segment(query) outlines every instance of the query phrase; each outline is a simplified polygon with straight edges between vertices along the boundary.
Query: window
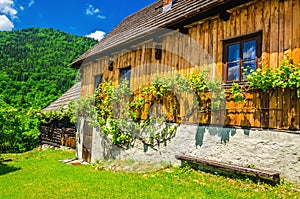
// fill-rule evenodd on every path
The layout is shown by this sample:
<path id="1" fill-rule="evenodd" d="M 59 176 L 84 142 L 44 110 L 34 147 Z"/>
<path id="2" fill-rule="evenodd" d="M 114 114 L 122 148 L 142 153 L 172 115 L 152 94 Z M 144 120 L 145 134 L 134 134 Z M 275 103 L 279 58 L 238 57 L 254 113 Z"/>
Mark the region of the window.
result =
<path id="1" fill-rule="evenodd" d="M 94 89 L 96 92 L 96 90 L 102 82 L 102 74 L 98 74 L 100 75 L 95 75 L 94 78 Z"/>
<path id="2" fill-rule="evenodd" d="M 120 69 L 120 82 L 121 82 L 126 79 L 127 81 L 128 79 L 129 85 L 130 87 L 131 70 L 131 66 L 128 67 Z"/>
<path id="3" fill-rule="evenodd" d="M 258 64 L 261 56 L 261 31 L 252 33 L 246 35 L 233 38 L 224 40 L 223 43 L 223 61 L 224 65 L 223 72 L 223 82 L 237 82 L 246 81 L 246 75 L 250 73 L 251 69 L 255 71 L 259 66 Z"/>

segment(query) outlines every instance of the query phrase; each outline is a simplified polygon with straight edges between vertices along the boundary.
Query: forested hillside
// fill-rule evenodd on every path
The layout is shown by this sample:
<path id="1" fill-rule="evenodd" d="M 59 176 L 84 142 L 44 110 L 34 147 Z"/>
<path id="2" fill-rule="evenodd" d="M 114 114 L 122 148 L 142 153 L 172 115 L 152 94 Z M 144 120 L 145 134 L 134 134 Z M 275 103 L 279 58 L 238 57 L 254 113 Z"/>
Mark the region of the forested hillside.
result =
<path id="1" fill-rule="evenodd" d="M 76 59 L 89 48 L 97 42 L 90 38 L 77 36 L 50 29 L 31 28 L 27 29 L 8 32 L 0 32 L 0 156 L 2 152 L 21 152 L 32 149 L 38 145 L 39 141 L 39 128 L 40 124 L 38 111 L 44 108 L 71 87 L 75 82 L 76 70 L 69 67 L 69 64 Z"/>
<path id="2" fill-rule="evenodd" d="M 31 28 L 7 32 L 0 32 L 0 96 L 4 102 L 16 108 L 27 108 L 31 107 L 36 109 L 43 108 L 56 99 L 73 85 L 77 71 L 67 66 L 93 45 L 97 42 L 94 39 L 76 36 L 52 29 Z"/>

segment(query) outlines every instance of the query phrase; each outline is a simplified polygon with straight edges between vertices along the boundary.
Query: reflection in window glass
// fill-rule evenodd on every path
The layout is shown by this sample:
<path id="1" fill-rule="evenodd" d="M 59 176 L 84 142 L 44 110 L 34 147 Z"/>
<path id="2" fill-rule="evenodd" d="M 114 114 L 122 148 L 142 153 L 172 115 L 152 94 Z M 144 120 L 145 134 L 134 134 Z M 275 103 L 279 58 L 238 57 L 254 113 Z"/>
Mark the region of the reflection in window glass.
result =
<path id="1" fill-rule="evenodd" d="M 102 82 L 102 74 L 98 75 L 95 76 L 94 86 L 95 92 L 96 90 Z"/>
<path id="2" fill-rule="evenodd" d="M 235 45 L 230 45 L 228 48 L 228 62 L 230 62 L 239 61 L 240 55 L 240 44 L 233 44 Z"/>
<path id="3" fill-rule="evenodd" d="M 256 69 L 256 60 L 251 60 L 253 61 L 249 61 L 243 62 L 243 80 L 245 80 L 247 75 L 250 74 L 251 71 L 255 71 Z"/>
<path id="4" fill-rule="evenodd" d="M 243 60 L 248 60 L 255 59 L 256 57 L 256 40 L 252 40 L 250 41 L 244 42 L 243 55 Z"/>
<path id="5" fill-rule="evenodd" d="M 239 62 L 235 63 L 228 64 L 228 78 L 227 76 L 228 81 L 238 81 L 239 79 Z"/>
<path id="6" fill-rule="evenodd" d="M 125 79 L 129 81 L 129 86 L 130 84 L 131 70 L 130 66 L 129 68 L 124 68 L 120 70 L 120 76 L 121 74 L 120 81 L 121 82 Z"/>

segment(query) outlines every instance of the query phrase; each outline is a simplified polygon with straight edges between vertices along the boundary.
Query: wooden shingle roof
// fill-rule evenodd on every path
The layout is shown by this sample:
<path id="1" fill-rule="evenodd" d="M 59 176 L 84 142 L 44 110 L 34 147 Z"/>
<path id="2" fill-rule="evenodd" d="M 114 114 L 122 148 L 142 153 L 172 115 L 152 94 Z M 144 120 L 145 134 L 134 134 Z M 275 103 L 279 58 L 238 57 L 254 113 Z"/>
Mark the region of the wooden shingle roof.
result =
<path id="1" fill-rule="evenodd" d="M 93 55 L 104 52 L 113 48 L 117 46 L 134 40 L 158 28 L 168 28 L 175 24 L 177 24 L 189 18 L 194 17 L 209 10 L 218 6 L 222 8 L 227 2 L 233 2 L 228 0 L 177 0 L 172 7 L 172 9 L 166 12 L 162 12 L 162 0 L 158 0 L 158 1 L 131 15 L 126 18 L 104 38 L 95 45 L 89 50 L 82 55 L 75 61 L 71 65 L 74 67 L 79 67 L 82 62 L 87 58 Z M 234 2 L 240 2 L 240 0 L 235 0 Z"/>
<path id="2" fill-rule="evenodd" d="M 45 111 L 55 111 L 60 109 L 60 107 L 63 107 L 65 109 L 67 109 L 68 104 L 72 101 L 75 101 L 80 99 L 80 96 L 81 82 L 78 82 L 65 93 L 55 101 L 50 104 L 49 106 L 42 110 Z"/>

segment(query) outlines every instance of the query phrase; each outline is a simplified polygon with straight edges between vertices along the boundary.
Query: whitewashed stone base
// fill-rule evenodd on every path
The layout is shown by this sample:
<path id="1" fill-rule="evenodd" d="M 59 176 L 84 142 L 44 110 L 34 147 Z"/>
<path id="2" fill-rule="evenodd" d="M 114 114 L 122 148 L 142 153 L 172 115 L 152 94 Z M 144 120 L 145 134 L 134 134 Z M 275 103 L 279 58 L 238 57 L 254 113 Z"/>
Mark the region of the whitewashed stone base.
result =
<path id="1" fill-rule="evenodd" d="M 272 170 L 280 172 L 281 176 L 289 181 L 296 181 L 300 182 L 300 134 L 296 134 L 272 131 L 251 131 L 240 129 L 230 132 L 228 137 L 229 141 L 225 143 L 220 141 L 222 136 L 220 132 L 217 133 L 207 129 L 201 138 L 203 138 L 200 143 L 201 146 L 196 146 L 196 139 L 197 125 L 180 125 L 175 136 L 171 141 L 167 141 L 166 145 L 162 144 L 159 147 L 153 148 L 145 146 L 141 141 L 136 140 L 133 146 L 127 150 L 110 144 L 109 139 L 102 137 L 95 127 L 94 127 L 92 150 L 92 161 L 111 158 L 128 159 L 149 162 L 165 162 L 177 165 L 181 163 L 175 159 L 175 155 L 180 154 L 186 154 L 208 159 L 246 166 L 249 165 L 254 166 L 257 168 Z M 78 154 L 77 158 L 80 158 L 80 154 Z M 199 139 L 197 144 L 199 145 Z M 80 149 L 80 146 L 76 148 Z"/>

